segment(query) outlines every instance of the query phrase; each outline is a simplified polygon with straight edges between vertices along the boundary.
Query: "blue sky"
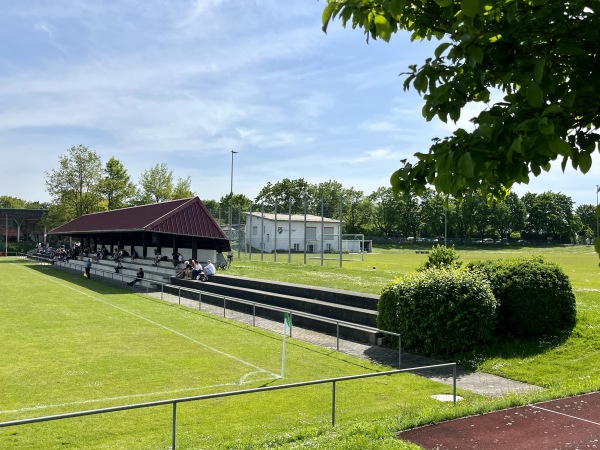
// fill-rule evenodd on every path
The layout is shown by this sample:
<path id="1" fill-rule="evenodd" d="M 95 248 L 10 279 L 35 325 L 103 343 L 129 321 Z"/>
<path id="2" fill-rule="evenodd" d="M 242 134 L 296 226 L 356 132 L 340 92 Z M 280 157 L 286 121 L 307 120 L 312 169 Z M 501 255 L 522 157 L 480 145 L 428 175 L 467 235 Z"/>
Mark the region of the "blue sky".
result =
<path id="1" fill-rule="evenodd" d="M 327 35 L 321 31 L 322 0 L 52 0 L 0 1 L 0 149 L 2 156 L 0 195 L 10 195 L 29 200 L 50 201 L 45 184 L 45 172 L 58 168 L 58 159 L 69 147 L 81 144 L 92 148 L 106 162 L 112 155 L 122 161 L 135 183 L 143 171 L 166 162 L 176 178 L 192 178 L 192 189 L 203 199 L 218 199 L 230 192 L 231 150 L 237 151 L 233 165 L 233 191 L 254 198 L 267 182 L 301 178 L 312 184 L 333 180 L 368 194 L 382 186 L 388 186 L 391 173 L 400 166 L 400 160 L 427 149 L 432 138 L 448 136 L 456 125 L 425 121 L 421 115 L 422 99 L 413 91 L 403 92 L 401 72 L 430 55 L 436 44 L 411 42 L 406 34 L 396 35 L 389 44 L 377 41 L 367 44 L 361 30 L 343 29 L 338 20 L 331 24 Z M 515 191 L 519 194 L 552 190 L 570 195 L 577 204 L 596 202 L 596 184 L 600 183 L 600 158 L 596 157 L 591 172 L 584 176 L 570 169 L 563 175 L 559 167 Z M 457 125 L 468 127 L 468 112 Z"/>

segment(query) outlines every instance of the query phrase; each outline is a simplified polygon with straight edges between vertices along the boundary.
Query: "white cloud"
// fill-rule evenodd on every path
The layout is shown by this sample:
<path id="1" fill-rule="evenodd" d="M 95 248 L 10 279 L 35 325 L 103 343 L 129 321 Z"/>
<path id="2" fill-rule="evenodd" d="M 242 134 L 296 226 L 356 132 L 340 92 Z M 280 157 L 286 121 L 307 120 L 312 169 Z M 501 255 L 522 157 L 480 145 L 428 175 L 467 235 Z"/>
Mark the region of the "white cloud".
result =
<path id="1" fill-rule="evenodd" d="M 429 148 L 431 137 L 449 135 L 455 126 L 425 121 L 421 115 L 422 100 L 413 89 L 404 93 L 402 72 L 412 63 L 420 63 L 437 43 L 409 43 L 406 34 L 396 35 L 390 44 L 378 41 L 366 44 L 362 30 L 342 29 L 338 20 L 331 24 L 327 36 L 321 30 L 322 2 L 299 0 L 260 0 L 241 2 L 230 0 L 121 0 L 117 2 L 90 0 L 84 2 L 31 0 L 6 3 L 0 21 L 0 144 L 6 166 L 14 169 L 0 177 L 0 193 L 33 200 L 47 200 L 43 172 L 52 169 L 71 145 L 85 144 L 97 151 L 105 162 L 112 155 L 122 160 L 135 182 L 144 170 L 165 161 L 178 177 L 192 176 L 192 187 L 205 199 L 217 199 L 229 192 L 231 149 L 237 150 L 234 186 L 253 198 L 264 184 L 286 178 L 303 178 L 313 183 L 334 179 L 368 193 L 388 183 L 391 172 L 400 166 L 399 160 Z"/>

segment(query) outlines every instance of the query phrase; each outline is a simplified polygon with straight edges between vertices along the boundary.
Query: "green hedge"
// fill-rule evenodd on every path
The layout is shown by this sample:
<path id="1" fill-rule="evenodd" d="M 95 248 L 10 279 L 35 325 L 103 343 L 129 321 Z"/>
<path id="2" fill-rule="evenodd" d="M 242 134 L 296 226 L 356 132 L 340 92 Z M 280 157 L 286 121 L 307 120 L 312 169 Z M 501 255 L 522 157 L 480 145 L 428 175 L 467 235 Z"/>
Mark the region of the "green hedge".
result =
<path id="1" fill-rule="evenodd" d="M 568 277 L 557 264 L 546 261 L 540 256 L 523 258 L 469 263 L 468 268 L 485 274 L 489 278 L 494 295 L 498 301 L 498 321 L 497 334 L 503 336 L 528 337 L 536 337 L 559 331 L 571 329 L 576 323 L 576 300 Z"/>
<path id="2" fill-rule="evenodd" d="M 492 340 L 496 314 L 496 302 L 486 277 L 479 273 L 465 269 L 430 269 L 407 274 L 384 287 L 378 306 L 378 328 L 400 333 L 402 337 L 403 346 L 434 356 L 446 356 L 460 354 L 477 346 Z"/>

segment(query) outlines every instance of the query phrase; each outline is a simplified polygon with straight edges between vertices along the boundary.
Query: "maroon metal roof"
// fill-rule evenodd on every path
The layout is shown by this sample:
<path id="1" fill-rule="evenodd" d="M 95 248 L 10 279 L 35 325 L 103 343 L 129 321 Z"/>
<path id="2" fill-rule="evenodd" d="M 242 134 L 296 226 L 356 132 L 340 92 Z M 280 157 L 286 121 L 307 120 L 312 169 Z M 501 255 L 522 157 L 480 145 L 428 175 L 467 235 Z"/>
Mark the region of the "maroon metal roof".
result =
<path id="1" fill-rule="evenodd" d="M 227 236 L 198 197 L 189 198 L 127 208 L 84 215 L 52 230 L 49 234 L 65 234 L 124 231 L 128 232 L 137 231 L 145 231 L 222 239 L 228 240 Z"/>

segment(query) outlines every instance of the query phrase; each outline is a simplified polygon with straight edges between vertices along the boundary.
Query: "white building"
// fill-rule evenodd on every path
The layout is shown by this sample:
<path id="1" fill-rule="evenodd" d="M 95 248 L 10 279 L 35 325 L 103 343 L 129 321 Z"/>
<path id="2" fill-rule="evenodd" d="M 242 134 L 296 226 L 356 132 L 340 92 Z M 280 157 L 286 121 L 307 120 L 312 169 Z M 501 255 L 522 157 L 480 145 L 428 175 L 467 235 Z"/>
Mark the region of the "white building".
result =
<path id="1" fill-rule="evenodd" d="M 280 214 L 253 212 L 246 212 L 245 234 L 246 238 L 246 247 L 256 250 L 271 253 L 276 249 L 279 252 L 286 252 L 290 249 L 297 252 L 317 253 L 324 252 L 339 252 L 340 246 L 341 221 L 314 215 L 292 214 Z"/>

